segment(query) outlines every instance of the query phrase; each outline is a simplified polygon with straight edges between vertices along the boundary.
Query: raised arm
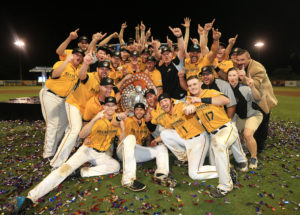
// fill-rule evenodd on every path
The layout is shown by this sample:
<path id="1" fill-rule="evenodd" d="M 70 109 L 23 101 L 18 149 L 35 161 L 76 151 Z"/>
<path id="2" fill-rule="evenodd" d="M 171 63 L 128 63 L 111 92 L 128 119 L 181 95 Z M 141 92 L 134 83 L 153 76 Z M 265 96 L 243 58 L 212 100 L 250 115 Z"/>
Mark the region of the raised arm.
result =
<path id="1" fill-rule="evenodd" d="M 135 40 L 137 43 L 140 39 L 139 28 L 140 30 L 139 23 L 135 28 Z"/>
<path id="2" fill-rule="evenodd" d="M 105 45 L 110 42 L 111 39 L 115 38 L 119 38 L 119 36 L 117 32 L 115 32 L 113 33 L 107 37 L 99 43 L 99 46 L 101 46 Z"/>
<path id="3" fill-rule="evenodd" d="M 185 48 L 182 32 L 180 28 L 175 28 L 169 27 L 169 28 L 172 32 L 175 37 L 177 37 L 178 50 L 178 54 L 177 55 L 180 60 L 184 60 L 185 54 Z"/>
<path id="4" fill-rule="evenodd" d="M 78 34 L 76 33 L 80 30 L 79 29 L 78 27 L 75 31 L 71 32 L 70 33 L 68 37 L 65 41 L 61 43 L 59 47 L 56 49 L 56 53 L 60 56 L 65 56 L 65 51 L 67 47 L 71 41 L 78 38 Z"/>
<path id="5" fill-rule="evenodd" d="M 219 47 L 219 40 L 221 36 L 221 33 L 217 30 L 219 29 L 214 30 L 216 29 L 212 28 L 213 36 L 213 43 L 211 47 L 211 49 L 208 54 L 208 60 L 212 63 L 214 60 L 216 58 Z"/>
<path id="6" fill-rule="evenodd" d="M 229 104 L 230 102 L 229 98 L 227 98 L 227 97 L 223 95 L 219 95 L 217 96 L 206 98 L 192 97 L 188 97 L 192 100 L 191 101 L 192 104 L 197 103 L 206 103 L 215 105 L 222 106 Z"/>
<path id="7" fill-rule="evenodd" d="M 86 138 L 90 133 L 94 124 L 95 124 L 95 122 L 104 117 L 104 111 L 106 110 L 103 110 L 97 114 L 93 119 L 82 128 L 79 134 L 79 137 L 82 138 Z"/>
<path id="8" fill-rule="evenodd" d="M 79 71 L 78 76 L 80 80 L 85 80 L 87 76 L 87 72 L 90 64 L 93 63 L 94 59 L 92 55 L 92 52 L 89 52 L 89 53 L 85 55 L 82 66 L 80 67 Z"/>
<path id="9" fill-rule="evenodd" d="M 206 56 L 204 55 L 208 54 L 209 50 L 207 46 L 208 40 L 208 34 L 200 24 L 198 24 L 198 28 L 199 40 L 199 45 L 201 49 L 201 52 L 202 56 Z"/>
<path id="10" fill-rule="evenodd" d="M 142 45 L 142 49 L 144 49 L 146 41 L 145 38 L 145 30 L 146 28 L 142 21 L 141 22 L 140 27 L 141 31 L 141 35 L 140 44 Z"/>
<path id="11" fill-rule="evenodd" d="M 229 60 L 229 56 L 232 49 L 235 43 L 238 36 L 238 34 L 235 34 L 237 35 L 233 38 L 231 38 L 228 40 L 228 44 L 225 50 L 225 60 Z"/>
<path id="12" fill-rule="evenodd" d="M 154 57 L 155 57 L 157 61 L 159 61 L 161 57 L 161 52 L 160 54 L 158 47 L 159 49 L 159 42 L 155 40 L 154 41 L 152 36 L 151 41 L 152 39 L 152 43 L 151 43 L 153 47 L 154 53 Z"/>
<path id="13" fill-rule="evenodd" d="M 121 26 L 121 28 L 119 34 L 119 39 L 120 45 L 126 44 L 125 43 L 125 42 L 123 38 L 124 34 L 124 29 L 127 28 L 127 25 L 125 21 Z"/>
<path id="14" fill-rule="evenodd" d="M 94 34 L 93 33 L 92 40 L 89 45 L 88 50 L 87 52 L 89 53 L 95 51 L 96 49 L 96 44 L 106 36 L 106 32 L 105 34 L 102 34 L 102 32 L 98 32 Z"/>
<path id="15" fill-rule="evenodd" d="M 180 24 L 184 27 L 185 27 L 184 43 L 185 52 L 187 52 L 188 43 L 189 41 L 190 29 L 190 25 L 191 19 L 187 17 L 185 18 L 184 19 L 184 24 Z"/>
<path id="16" fill-rule="evenodd" d="M 252 93 L 253 98 L 257 101 L 259 101 L 261 98 L 261 93 L 256 89 L 254 85 L 254 81 L 251 77 L 250 73 L 248 73 L 248 78 L 246 80 L 247 84 L 250 88 Z"/>
<path id="17" fill-rule="evenodd" d="M 65 69 L 68 63 L 71 62 L 73 58 L 73 54 L 69 54 L 64 62 L 52 71 L 51 77 L 54 78 L 58 78 Z"/>

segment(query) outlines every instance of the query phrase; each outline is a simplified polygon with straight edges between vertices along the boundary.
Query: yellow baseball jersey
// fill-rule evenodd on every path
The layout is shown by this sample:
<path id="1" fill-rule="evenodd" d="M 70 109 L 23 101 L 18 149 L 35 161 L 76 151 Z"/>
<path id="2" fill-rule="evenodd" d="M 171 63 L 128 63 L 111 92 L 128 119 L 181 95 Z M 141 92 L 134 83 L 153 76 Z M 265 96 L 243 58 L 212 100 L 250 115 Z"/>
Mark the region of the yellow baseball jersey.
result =
<path id="1" fill-rule="evenodd" d="M 142 144 L 146 141 L 150 134 L 150 132 L 145 123 L 145 121 L 143 118 L 140 126 L 137 121 L 137 120 L 133 115 L 132 117 L 128 117 L 124 122 L 125 126 L 125 130 L 126 136 L 130 134 L 134 135 L 136 138 L 136 143 L 140 145 L 144 145 Z"/>
<path id="2" fill-rule="evenodd" d="M 220 106 L 211 104 L 201 103 L 195 103 L 196 111 L 196 113 L 202 124 L 206 129 L 209 133 L 217 129 L 221 126 L 228 122 L 232 121 L 231 120 L 227 115 L 225 111 L 224 106 Z M 211 89 L 207 89 L 202 91 L 199 97 L 201 98 L 214 97 L 218 96 L 223 94 L 218 91 Z M 187 100 L 189 101 L 189 97 Z"/>
<path id="3" fill-rule="evenodd" d="M 84 111 L 86 104 L 89 100 L 92 97 L 99 93 L 100 80 L 99 76 L 97 72 L 92 72 L 94 73 L 88 73 L 87 76 L 87 80 L 86 82 L 82 81 L 80 83 L 76 90 L 73 91 L 67 99 L 66 102 L 73 105 L 79 109 L 82 115 L 84 114 Z"/>
<path id="4" fill-rule="evenodd" d="M 60 54 L 59 59 L 62 61 L 64 61 L 70 53 L 71 55 L 73 50 L 71 49 L 66 49 L 64 53 L 65 53 L 65 56 L 61 56 Z"/>
<path id="5" fill-rule="evenodd" d="M 85 121 L 89 121 L 98 113 L 103 109 L 103 107 L 99 99 L 98 100 L 98 95 L 96 95 L 91 98 L 90 99 L 87 103 L 84 111 L 83 118 Z"/>
<path id="6" fill-rule="evenodd" d="M 71 92 L 74 88 L 78 80 L 78 71 L 80 67 L 76 68 L 70 63 L 68 63 L 65 68 L 64 70 L 58 78 L 50 78 L 45 82 L 46 87 L 52 91 L 56 94 L 62 97 L 67 97 Z M 53 70 L 60 66 L 63 62 L 64 61 L 59 61 L 54 64 L 53 69 Z"/>
<path id="7" fill-rule="evenodd" d="M 195 63 L 191 63 L 190 58 L 186 59 L 185 62 L 185 67 L 184 65 L 186 75 L 186 79 L 187 79 L 191 76 L 199 76 L 199 74 L 201 71 L 202 67 L 212 65 L 213 62 L 210 62 L 208 58 L 208 55 L 206 55 L 202 58 L 199 58 L 197 62 Z"/>
<path id="8" fill-rule="evenodd" d="M 131 66 L 131 64 L 125 64 L 123 65 L 122 66 L 122 70 L 123 74 L 127 74 L 125 75 L 130 74 L 134 74 L 136 71 L 135 72 Z M 141 69 L 140 72 L 142 72 Z"/>
<path id="9" fill-rule="evenodd" d="M 115 69 L 115 68 L 111 66 L 111 69 L 108 75 L 108 77 L 112 78 L 114 81 L 115 86 L 117 84 L 122 80 L 123 76 L 123 71 L 118 69 L 119 68 Z"/>
<path id="10" fill-rule="evenodd" d="M 87 138 L 90 138 L 90 142 L 88 145 L 85 141 L 85 145 L 89 147 L 92 147 L 100 151 L 106 151 L 111 146 L 113 138 L 120 135 L 121 133 L 121 127 L 112 125 L 111 121 L 105 118 L 104 118 L 95 122 L 95 123 L 92 128 L 91 132 Z M 115 113 L 114 118 L 117 117 Z"/>
<path id="11" fill-rule="evenodd" d="M 219 62 L 218 61 L 216 57 L 214 60 L 214 65 L 215 65 L 225 72 L 226 74 L 230 68 L 234 67 L 233 62 L 230 60 L 223 60 Z M 217 73 L 214 70 L 214 74 L 217 79 L 219 77 Z"/>
<path id="12" fill-rule="evenodd" d="M 151 72 L 147 73 L 150 77 L 154 84 L 157 89 L 157 87 L 161 87 L 163 86 L 162 81 L 162 77 L 160 71 L 156 69 L 155 69 Z"/>

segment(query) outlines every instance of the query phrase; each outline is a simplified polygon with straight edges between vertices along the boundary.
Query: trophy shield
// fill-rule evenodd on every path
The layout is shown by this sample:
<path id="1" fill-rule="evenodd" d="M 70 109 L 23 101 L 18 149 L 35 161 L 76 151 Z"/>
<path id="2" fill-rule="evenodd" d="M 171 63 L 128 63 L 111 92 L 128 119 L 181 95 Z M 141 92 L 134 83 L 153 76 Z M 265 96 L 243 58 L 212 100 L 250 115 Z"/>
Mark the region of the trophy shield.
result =
<path id="1" fill-rule="evenodd" d="M 135 103 L 144 103 L 147 108 L 147 103 L 144 94 L 146 90 L 151 88 L 155 90 L 156 94 L 157 90 L 154 84 L 149 75 L 143 72 L 139 72 L 141 73 L 136 73 L 134 74 L 121 85 L 120 90 L 121 97 L 120 102 L 121 107 L 122 111 L 128 110 L 129 108 L 129 115 L 133 115 L 134 107 Z"/>

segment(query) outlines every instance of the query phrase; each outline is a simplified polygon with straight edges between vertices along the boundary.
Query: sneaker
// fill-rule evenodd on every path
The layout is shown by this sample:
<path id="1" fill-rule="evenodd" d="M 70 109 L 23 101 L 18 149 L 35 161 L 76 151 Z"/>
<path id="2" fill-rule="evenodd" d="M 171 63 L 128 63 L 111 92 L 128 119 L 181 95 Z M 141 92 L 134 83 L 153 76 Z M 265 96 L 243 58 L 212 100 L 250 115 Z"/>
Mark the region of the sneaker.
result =
<path id="1" fill-rule="evenodd" d="M 153 180 L 155 182 L 163 186 L 168 187 L 172 187 L 172 188 L 176 186 L 177 185 L 177 181 L 174 179 L 170 179 L 172 178 L 167 177 L 167 175 L 160 173 L 158 173 L 154 175 Z"/>
<path id="2" fill-rule="evenodd" d="M 124 184 L 123 186 L 131 190 L 136 192 L 144 190 L 146 187 L 147 186 L 142 183 L 136 180 L 135 180 L 130 184 Z"/>
<path id="3" fill-rule="evenodd" d="M 230 176 L 232 180 L 233 184 L 236 184 L 238 175 L 236 171 L 234 170 L 236 169 L 230 168 Z"/>
<path id="4" fill-rule="evenodd" d="M 188 161 L 184 161 L 176 160 L 174 161 L 174 165 L 175 165 L 179 167 L 184 166 L 188 166 Z"/>
<path id="5" fill-rule="evenodd" d="M 237 170 L 241 171 L 242 172 L 248 172 L 248 163 L 246 162 L 240 162 L 242 163 L 237 163 Z"/>
<path id="6" fill-rule="evenodd" d="M 18 214 L 25 213 L 27 209 L 29 209 L 33 207 L 33 203 L 31 199 L 27 198 L 26 198 L 23 196 L 19 197 L 15 197 L 17 198 L 15 199 L 13 205 L 14 203 L 14 209 L 12 213 L 13 214 Z"/>
<path id="7" fill-rule="evenodd" d="M 229 192 L 230 191 L 225 191 L 218 188 L 216 188 L 216 189 L 212 191 L 209 193 L 210 197 L 215 198 L 222 198 L 226 196 Z"/>
<path id="8" fill-rule="evenodd" d="M 256 169 L 258 164 L 258 160 L 255 158 L 251 158 L 250 161 L 249 168 L 252 169 Z"/>

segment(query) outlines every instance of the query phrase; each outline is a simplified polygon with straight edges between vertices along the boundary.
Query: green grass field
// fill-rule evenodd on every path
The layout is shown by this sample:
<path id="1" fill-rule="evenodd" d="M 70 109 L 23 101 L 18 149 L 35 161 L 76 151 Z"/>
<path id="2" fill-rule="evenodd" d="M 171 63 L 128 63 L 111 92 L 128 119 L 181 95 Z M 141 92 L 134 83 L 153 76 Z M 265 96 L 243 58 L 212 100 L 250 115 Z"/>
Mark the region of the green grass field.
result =
<path id="1" fill-rule="evenodd" d="M 156 165 L 154 161 L 146 162 L 138 165 L 137 178 L 148 186 L 146 191 L 136 193 L 123 188 L 120 183 L 122 174 L 87 178 L 69 177 L 59 186 L 41 199 L 28 214 L 186 214 L 221 215 L 225 214 L 234 215 L 271 214 L 290 215 L 299 214 L 300 207 L 299 170 L 299 151 L 300 133 L 299 126 L 300 118 L 296 107 L 300 100 L 296 97 L 278 96 L 279 103 L 277 107 L 273 109 L 269 135 L 266 150 L 260 155 L 259 166 L 257 170 L 239 174 L 239 178 L 235 188 L 226 198 L 214 199 L 209 197 L 208 192 L 217 185 L 217 179 L 196 181 L 189 179 L 187 167 L 173 166 L 174 156 L 170 154 L 170 177 L 174 177 L 178 182 L 178 186 L 172 189 L 153 183 L 151 177 Z M 30 189 L 50 173 L 50 166 L 42 161 L 43 140 L 45 128 L 43 121 L 20 121 L 0 121 L 0 151 L 1 182 L 0 189 L 0 214 L 6 214 L 10 206 L 10 202 L 15 196 L 26 195 Z M 296 90 L 283 88 L 281 90 Z"/>

